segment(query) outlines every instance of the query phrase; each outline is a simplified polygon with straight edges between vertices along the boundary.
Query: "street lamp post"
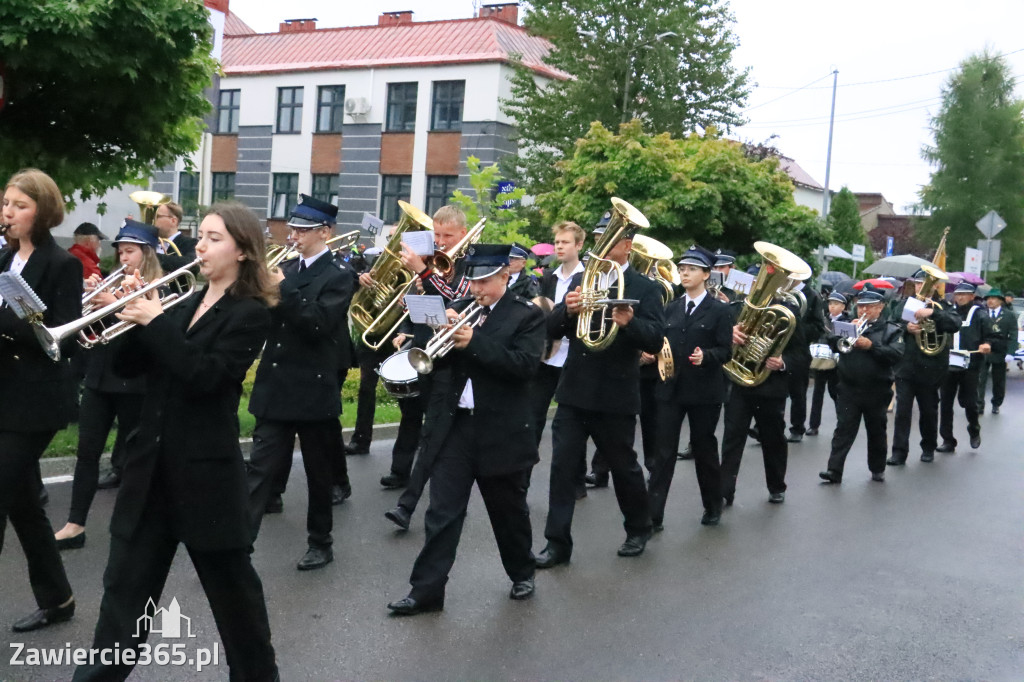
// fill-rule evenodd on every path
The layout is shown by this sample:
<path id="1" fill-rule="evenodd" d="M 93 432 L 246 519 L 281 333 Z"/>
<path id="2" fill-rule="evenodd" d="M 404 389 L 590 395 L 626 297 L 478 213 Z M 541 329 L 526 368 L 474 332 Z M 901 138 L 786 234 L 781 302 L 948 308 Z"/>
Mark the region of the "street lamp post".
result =
<path id="1" fill-rule="evenodd" d="M 632 62 L 633 53 L 639 48 L 650 48 L 657 42 L 661 42 L 667 38 L 676 37 L 678 34 L 672 31 L 667 31 L 656 35 L 652 41 L 631 46 L 627 52 L 626 75 L 625 77 L 621 123 L 626 123 L 628 119 L 628 101 L 631 82 Z M 593 39 L 598 39 L 598 35 L 594 31 L 582 30 L 578 30 L 578 35 L 584 36 Z"/>

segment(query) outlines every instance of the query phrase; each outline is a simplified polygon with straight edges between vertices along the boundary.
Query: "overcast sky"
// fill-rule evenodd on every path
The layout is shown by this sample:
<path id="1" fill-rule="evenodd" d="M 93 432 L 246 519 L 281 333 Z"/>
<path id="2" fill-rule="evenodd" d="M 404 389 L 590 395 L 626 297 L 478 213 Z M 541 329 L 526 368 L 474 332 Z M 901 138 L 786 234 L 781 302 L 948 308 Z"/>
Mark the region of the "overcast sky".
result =
<path id="1" fill-rule="evenodd" d="M 733 134 L 745 140 L 762 141 L 777 133 L 774 144 L 824 185 L 833 69 L 839 70 L 830 182 L 832 190 L 845 185 L 855 192 L 881 192 L 901 211 L 916 201 L 917 191 L 929 178 L 929 167 L 920 157 L 921 146 L 931 141 L 928 118 L 937 111 L 942 85 L 963 58 L 986 49 L 1005 54 L 1018 83 L 1018 97 L 1024 93 L 1024 0 L 862 0 L 857 3 L 823 2 L 819 0 L 730 0 L 741 45 L 735 56 L 736 66 L 750 66 L 756 84 L 747 113 L 750 123 Z M 472 17 L 479 3 L 466 0 L 295 0 L 230 0 L 231 10 L 258 32 L 274 32 L 283 19 L 317 18 L 319 28 L 375 24 L 380 12 L 412 10 L 416 21 Z"/>

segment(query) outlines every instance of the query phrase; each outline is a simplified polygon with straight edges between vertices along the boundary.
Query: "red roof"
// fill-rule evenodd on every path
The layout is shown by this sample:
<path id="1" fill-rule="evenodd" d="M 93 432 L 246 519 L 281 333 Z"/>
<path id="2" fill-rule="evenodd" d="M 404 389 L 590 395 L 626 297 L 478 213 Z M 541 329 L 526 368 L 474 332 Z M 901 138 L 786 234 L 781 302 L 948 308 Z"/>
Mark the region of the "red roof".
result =
<path id="1" fill-rule="evenodd" d="M 257 33 L 237 16 L 233 13 L 227 13 L 225 21 L 224 32 L 224 36 L 249 35 Z"/>
<path id="2" fill-rule="evenodd" d="M 811 189 L 820 190 L 825 189 L 791 158 L 783 156 L 779 156 L 780 167 L 788 174 L 794 183 Z"/>
<path id="3" fill-rule="evenodd" d="M 491 62 L 511 63 L 517 54 L 530 69 L 549 78 L 566 79 L 568 75 L 543 63 L 543 59 L 552 48 L 549 42 L 505 21 L 487 18 L 428 22 L 413 22 L 396 25 L 351 27 L 250 35 L 225 35 L 221 61 L 225 74 L 231 76 L 297 71 Z"/>

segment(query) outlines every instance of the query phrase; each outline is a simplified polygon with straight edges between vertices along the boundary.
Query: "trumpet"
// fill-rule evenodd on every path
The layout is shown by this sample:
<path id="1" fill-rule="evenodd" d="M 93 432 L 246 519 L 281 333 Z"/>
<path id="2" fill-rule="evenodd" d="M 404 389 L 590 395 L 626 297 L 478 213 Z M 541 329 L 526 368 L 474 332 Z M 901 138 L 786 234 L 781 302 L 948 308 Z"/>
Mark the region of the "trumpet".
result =
<path id="1" fill-rule="evenodd" d="M 83 313 L 87 313 L 94 309 L 91 301 L 99 294 L 107 290 L 113 290 L 120 282 L 123 279 L 127 266 L 122 264 L 119 268 L 112 272 L 105 278 L 98 283 L 95 288 L 83 295 L 82 302 Z"/>
<path id="2" fill-rule="evenodd" d="M 5 223 L 0 222 L 0 237 L 5 237 L 10 227 L 10 225 Z"/>
<path id="3" fill-rule="evenodd" d="M 122 320 L 108 325 L 103 322 L 105 318 L 122 310 L 131 302 L 165 286 L 170 286 L 174 291 L 159 300 L 165 311 L 185 300 L 195 293 L 196 278 L 190 269 L 202 263 L 202 258 L 196 258 L 194 261 L 130 293 L 108 305 L 88 313 L 80 318 L 56 327 L 46 327 L 39 323 L 34 324 L 34 331 L 44 350 L 53 361 L 61 360 L 60 344 L 73 335 L 78 335 L 80 345 L 87 349 L 100 344 L 105 344 L 136 326 L 135 323 Z"/>
<path id="4" fill-rule="evenodd" d="M 837 343 L 837 347 L 838 351 L 845 354 L 852 351 L 855 343 L 863 333 L 869 323 L 867 319 L 866 315 L 861 315 L 855 322 L 855 336 L 851 338 L 844 337 L 839 339 Z"/>
<path id="5" fill-rule="evenodd" d="M 449 279 L 454 269 L 456 260 L 464 255 L 469 246 L 477 242 L 482 234 L 486 219 L 482 218 L 475 224 L 459 242 L 446 251 L 437 251 L 428 260 L 433 270 L 444 278 Z"/>
<path id="6" fill-rule="evenodd" d="M 454 337 L 456 331 L 464 327 L 475 328 L 482 320 L 481 314 L 484 307 L 474 301 L 463 312 L 460 319 L 450 327 L 440 329 L 428 342 L 424 349 L 412 348 L 409 352 L 409 362 L 418 373 L 428 374 L 433 371 L 434 361 L 447 355 L 455 346 Z"/>
<path id="7" fill-rule="evenodd" d="M 286 246 L 274 245 L 268 246 L 266 255 L 267 259 L 266 263 L 268 270 L 273 270 L 279 267 L 283 262 L 299 257 L 295 244 L 290 244 Z M 360 230 L 354 230 L 347 233 L 333 237 L 325 242 L 332 256 L 340 251 L 349 250 L 359 240 Z"/>

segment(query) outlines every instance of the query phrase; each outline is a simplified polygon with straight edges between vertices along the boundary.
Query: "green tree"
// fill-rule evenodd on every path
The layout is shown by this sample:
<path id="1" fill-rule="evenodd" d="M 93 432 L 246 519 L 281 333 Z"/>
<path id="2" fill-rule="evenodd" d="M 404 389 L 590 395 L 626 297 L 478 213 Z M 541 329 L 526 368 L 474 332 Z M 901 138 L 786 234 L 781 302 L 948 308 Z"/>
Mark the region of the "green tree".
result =
<path id="1" fill-rule="evenodd" d="M 487 219 L 479 242 L 486 243 L 506 243 L 518 242 L 531 247 L 535 242 L 521 231 L 529 224 L 527 219 L 519 217 L 514 207 L 506 207 L 505 202 L 521 202 L 525 192 L 518 186 L 510 192 L 495 192 L 501 177 L 497 164 L 481 168 L 480 159 L 474 156 L 468 156 L 467 161 L 470 183 L 476 196 L 470 197 L 458 189 L 453 193 L 451 203 L 459 206 L 465 212 L 468 225 L 472 228 L 482 217 Z"/>
<path id="2" fill-rule="evenodd" d="M 870 241 L 864 230 L 860 217 L 859 203 L 855 195 L 844 185 L 841 190 L 832 198 L 827 219 L 827 225 L 833 233 L 833 242 L 846 251 L 850 251 L 853 245 L 864 245 L 866 257 L 870 252 Z M 853 275 L 853 261 L 838 259 L 831 262 L 829 266 L 830 270 L 842 272 Z M 870 264 L 870 258 L 863 263 L 858 263 L 858 270 Z"/>
<path id="3" fill-rule="evenodd" d="M 675 138 L 667 133 L 649 135 L 636 120 L 621 126 L 618 136 L 596 122 L 585 137 L 579 140 L 571 157 L 557 164 L 557 174 L 550 191 L 537 195 L 537 204 L 548 224 L 561 220 L 574 220 L 582 226 L 593 226 L 610 205 L 612 195 L 624 199 L 643 212 L 652 225 L 648 235 L 663 242 L 678 253 L 695 242 L 710 248 L 729 248 L 741 254 L 753 254 L 753 241 L 764 240 L 788 248 L 809 261 L 816 246 L 832 241 L 832 233 L 813 211 L 794 203 L 792 182 L 774 157 L 761 160 L 748 158 L 741 143 L 719 138 L 713 129 L 703 136 Z"/>
<path id="4" fill-rule="evenodd" d="M 503 102 L 504 111 L 517 121 L 520 155 L 509 158 L 509 174 L 520 179 L 531 195 L 545 189 L 554 175 L 553 162 L 570 155 L 576 140 L 585 134 L 593 120 L 613 129 L 624 120 L 639 118 L 645 131 L 683 136 L 699 128 L 714 125 L 725 129 L 742 123 L 741 113 L 750 89 L 748 69 L 737 70 L 731 63 L 738 41 L 732 30 L 734 19 L 723 0 L 692 0 L 686 3 L 663 0 L 540 0 L 531 3 L 524 17 L 524 26 L 554 44 L 545 64 L 571 76 L 539 86 L 532 70 L 520 67 L 512 81 L 511 97 Z M 628 101 L 624 102 L 628 82 Z"/>
<path id="5" fill-rule="evenodd" d="M 0 5 L 0 52 L 4 66 L 5 106 L 0 112 L 0 174 L 4 179 L 23 166 L 37 166 L 52 175 L 68 198 L 78 190 L 84 199 L 149 175 L 153 170 L 197 149 L 209 104 L 204 93 L 218 67 L 210 55 L 213 32 L 202 0 L 4 0 Z"/>
<path id="6" fill-rule="evenodd" d="M 941 106 L 931 122 L 934 144 L 925 146 L 921 155 L 935 167 L 929 182 L 920 192 L 918 210 L 931 215 L 919 224 L 921 242 L 937 245 L 945 226 L 951 227 L 947 243 L 949 270 L 962 270 L 965 246 L 974 246 L 981 236 L 974 224 L 990 210 L 995 210 L 1006 220 L 1007 226 L 998 236 L 1002 241 L 1002 263 L 1019 262 L 1024 255 L 1024 176 L 1024 101 L 1014 97 L 1015 79 L 1003 56 L 984 53 L 967 58 L 943 86 Z"/>

